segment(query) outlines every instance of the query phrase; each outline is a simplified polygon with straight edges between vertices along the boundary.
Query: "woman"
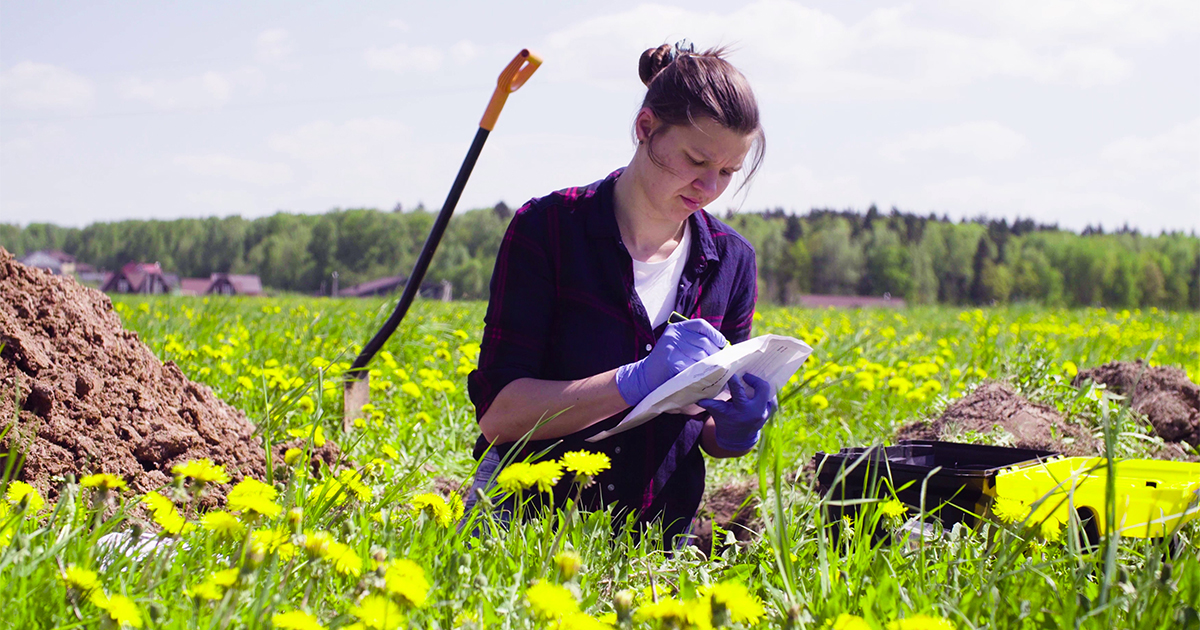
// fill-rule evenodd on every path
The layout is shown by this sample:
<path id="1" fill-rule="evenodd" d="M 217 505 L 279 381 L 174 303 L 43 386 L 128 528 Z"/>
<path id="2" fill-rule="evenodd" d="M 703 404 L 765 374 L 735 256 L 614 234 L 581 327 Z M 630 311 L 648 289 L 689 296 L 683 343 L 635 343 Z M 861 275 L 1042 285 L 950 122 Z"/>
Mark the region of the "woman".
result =
<path id="1" fill-rule="evenodd" d="M 574 450 L 602 451 L 610 456 L 613 466 L 580 494 L 581 505 L 592 510 L 614 502 L 617 514 L 631 514 L 644 523 L 661 517 L 667 549 L 682 543 L 705 489 L 703 452 L 713 457 L 738 457 L 750 451 L 775 404 L 768 384 L 750 374 L 744 377 L 753 395 L 737 379 L 731 380 L 729 401 L 704 400 L 694 414 L 664 414 L 636 428 L 595 443 L 584 439 L 616 425 L 634 405 L 673 375 L 726 345 L 749 339 L 757 292 L 754 250 L 744 238 L 702 209 L 721 195 L 753 150 L 747 180 L 762 162 L 763 140 L 755 98 L 744 76 L 712 49 L 701 54 L 665 45 L 643 53 L 638 72 L 649 89 L 633 126 L 638 148 L 628 166 L 589 186 L 566 189 L 529 202 L 511 219 L 496 262 L 478 367 L 467 379 L 481 432 L 474 455 L 481 460 L 474 487 L 484 488 L 511 445 L 533 431 L 517 461 L 561 441 L 546 458 Z M 571 481 L 568 477 L 555 490 L 556 502 L 564 500 Z M 666 323 L 672 310 L 692 319 L 681 323 Z"/>

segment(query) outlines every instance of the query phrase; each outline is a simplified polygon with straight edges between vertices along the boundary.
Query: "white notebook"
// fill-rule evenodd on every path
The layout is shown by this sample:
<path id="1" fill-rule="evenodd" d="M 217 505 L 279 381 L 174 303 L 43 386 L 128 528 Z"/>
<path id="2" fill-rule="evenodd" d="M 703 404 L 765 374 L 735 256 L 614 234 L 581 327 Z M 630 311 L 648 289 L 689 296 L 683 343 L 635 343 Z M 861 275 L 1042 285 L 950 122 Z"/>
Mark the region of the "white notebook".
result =
<path id="1" fill-rule="evenodd" d="M 733 374 L 743 375 L 749 373 L 767 381 L 776 393 L 799 368 L 812 352 L 812 348 L 802 341 L 791 337 L 768 334 L 730 345 L 716 353 L 688 367 L 653 391 L 635 407 L 617 426 L 588 438 L 588 442 L 595 442 L 636 427 L 660 414 L 680 411 L 703 399 L 727 396 L 727 382 Z"/>

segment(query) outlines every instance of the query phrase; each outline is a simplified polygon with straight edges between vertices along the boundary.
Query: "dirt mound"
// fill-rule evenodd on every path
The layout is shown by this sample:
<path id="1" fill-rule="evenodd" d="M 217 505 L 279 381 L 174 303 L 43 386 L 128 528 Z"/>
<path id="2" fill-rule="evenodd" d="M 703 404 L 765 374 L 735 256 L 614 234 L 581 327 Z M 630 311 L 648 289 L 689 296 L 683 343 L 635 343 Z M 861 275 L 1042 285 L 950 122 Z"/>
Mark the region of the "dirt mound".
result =
<path id="1" fill-rule="evenodd" d="M 897 434 L 897 440 L 920 439 L 964 442 L 973 437 L 987 437 L 989 442 L 1002 446 L 1053 451 L 1069 455 L 1096 455 L 1102 450 L 1101 445 L 1083 428 L 1068 422 L 1052 408 L 1030 402 L 1002 382 L 990 381 L 980 385 L 969 394 L 950 405 L 941 416 L 931 421 L 919 421 L 902 427 Z"/>
<path id="2" fill-rule="evenodd" d="M 699 515 L 692 529 L 693 544 L 706 554 L 713 549 L 713 523 L 715 522 L 724 530 L 732 532 L 739 541 L 747 541 L 762 531 L 763 525 L 757 514 L 757 483 L 751 479 L 733 482 L 712 491 L 705 496 L 699 509 Z M 717 541 L 718 548 L 724 544 L 724 540 Z"/>
<path id="3" fill-rule="evenodd" d="M 1078 387 L 1088 380 L 1105 385 L 1111 390 L 1128 397 L 1133 410 L 1146 416 L 1159 436 L 1168 441 L 1185 442 L 1194 446 L 1200 446 L 1200 386 L 1190 381 L 1183 370 L 1177 367 L 1163 366 L 1149 367 L 1140 359 L 1134 362 L 1114 361 L 1095 368 L 1079 371 L 1072 384 Z"/>
<path id="4" fill-rule="evenodd" d="M 264 449 L 244 415 L 215 396 L 208 387 L 189 381 L 173 362 L 161 363 L 133 332 L 123 329 L 108 297 L 68 279 L 18 264 L 4 248 L 0 250 L 0 434 L 17 420 L 0 445 L 3 454 L 15 445 L 26 457 L 18 477 L 50 495 L 56 494 L 55 483 L 67 474 L 106 472 L 122 476 L 136 492 L 145 492 L 169 483 L 171 466 L 191 459 L 209 458 L 225 467 L 235 482 L 246 475 L 262 477 L 265 471 Z"/>

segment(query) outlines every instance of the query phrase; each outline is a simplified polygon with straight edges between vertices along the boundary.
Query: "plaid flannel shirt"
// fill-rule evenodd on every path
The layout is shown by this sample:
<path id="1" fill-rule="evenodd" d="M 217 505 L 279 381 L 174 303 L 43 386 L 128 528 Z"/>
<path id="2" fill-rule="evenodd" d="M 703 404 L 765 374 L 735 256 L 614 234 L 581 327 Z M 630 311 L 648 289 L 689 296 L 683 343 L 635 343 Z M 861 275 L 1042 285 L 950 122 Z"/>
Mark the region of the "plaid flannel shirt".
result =
<path id="1" fill-rule="evenodd" d="M 531 201 L 514 214 L 500 247 L 492 279 L 478 366 L 468 377 L 468 390 L 478 418 L 483 416 L 498 393 L 515 379 L 575 380 L 591 376 L 646 357 L 667 324 L 653 328 L 635 290 L 631 257 L 623 244 L 615 217 L 613 193 L 620 170 L 586 187 L 568 188 Z M 567 437 L 547 457 L 552 458 L 574 449 L 606 452 L 614 465 L 579 497 L 583 507 L 594 509 L 615 501 L 618 514 L 634 514 L 644 522 L 662 516 L 667 543 L 689 529 L 703 493 L 705 466 L 698 442 L 706 415 L 664 414 L 638 427 L 593 444 L 583 440 L 615 425 L 628 413 L 628 409 Z M 755 250 L 743 237 L 702 209 L 689 217 L 693 238 L 674 307 L 682 315 L 709 320 L 733 344 L 749 338 L 757 293 Z M 556 439 L 527 443 L 519 459 L 552 445 Z M 570 482 L 568 477 L 554 491 L 558 504 L 565 499 Z M 489 445 L 481 435 L 474 451 L 478 459 Z M 495 445 L 503 453 L 506 445 Z"/>

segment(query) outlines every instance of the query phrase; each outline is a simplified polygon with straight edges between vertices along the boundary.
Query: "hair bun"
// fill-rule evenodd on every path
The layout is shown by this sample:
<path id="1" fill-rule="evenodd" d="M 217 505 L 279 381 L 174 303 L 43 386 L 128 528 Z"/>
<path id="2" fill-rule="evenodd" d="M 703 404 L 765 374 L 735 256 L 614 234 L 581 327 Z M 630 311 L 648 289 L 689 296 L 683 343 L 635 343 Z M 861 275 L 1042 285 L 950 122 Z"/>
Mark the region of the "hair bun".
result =
<path id="1" fill-rule="evenodd" d="M 674 60 L 673 50 L 673 46 L 669 44 L 664 44 L 656 48 L 647 49 L 641 56 L 639 62 L 639 75 L 643 83 L 648 86 L 657 74 Z"/>

